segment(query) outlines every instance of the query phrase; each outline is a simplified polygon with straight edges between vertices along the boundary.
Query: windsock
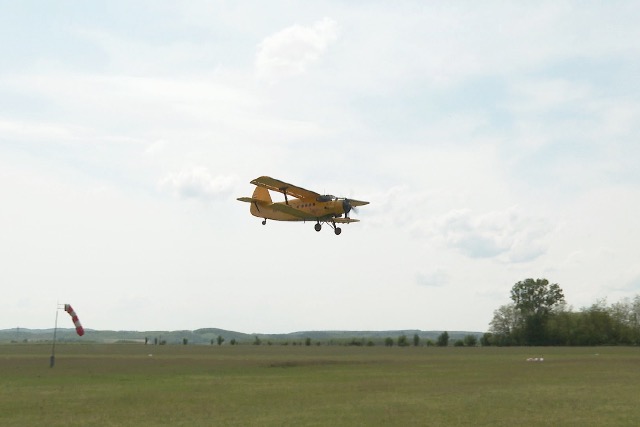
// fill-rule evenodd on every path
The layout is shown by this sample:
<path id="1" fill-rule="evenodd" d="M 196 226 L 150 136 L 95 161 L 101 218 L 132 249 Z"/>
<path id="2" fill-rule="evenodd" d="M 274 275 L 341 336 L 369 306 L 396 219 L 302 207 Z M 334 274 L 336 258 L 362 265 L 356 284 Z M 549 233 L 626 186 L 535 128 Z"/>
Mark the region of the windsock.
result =
<path id="1" fill-rule="evenodd" d="M 66 304 L 64 305 L 64 309 L 71 317 L 73 322 L 76 329 L 76 331 L 79 336 L 83 336 L 84 334 L 84 330 L 78 318 L 78 317 L 73 309 L 70 304 Z"/>

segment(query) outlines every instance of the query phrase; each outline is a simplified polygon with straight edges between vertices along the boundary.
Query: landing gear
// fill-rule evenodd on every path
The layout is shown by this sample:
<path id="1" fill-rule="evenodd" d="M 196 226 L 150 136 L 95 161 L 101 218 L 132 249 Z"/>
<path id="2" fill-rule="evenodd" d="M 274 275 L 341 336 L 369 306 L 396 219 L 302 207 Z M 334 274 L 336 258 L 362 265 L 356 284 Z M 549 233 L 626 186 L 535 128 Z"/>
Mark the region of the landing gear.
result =
<path id="1" fill-rule="evenodd" d="M 321 221 L 323 222 L 331 227 L 336 235 L 340 235 L 342 231 L 340 227 L 336 226 L 336 224 L 334 221 L 330 220 L 331 221 Z M 317 232 L 321 231 L 322 227 L 320 220 L 319 219 L 315 225 L 314 224 L 314 228 Z"/>
<path id="2" fill-rule="evenodd" d="M 262 221 L 262 225 L 266 225 L 266 218 Z"/>
<path id="3" fill-rule="evenodd" d="M 324 221 L 320 222 L 319 218 L 318 221 L 313 227 L 316 231 L 318 231 L 322 230 L 322 222 L 328 225 L 332 228 L 334 233 L 336 233 L 336 236 L 339 236 L 341 232 L 342 234 L 342 229 L 336 225 L 335 221 L 334 221 L 330 219 L 328 221 Z"/>

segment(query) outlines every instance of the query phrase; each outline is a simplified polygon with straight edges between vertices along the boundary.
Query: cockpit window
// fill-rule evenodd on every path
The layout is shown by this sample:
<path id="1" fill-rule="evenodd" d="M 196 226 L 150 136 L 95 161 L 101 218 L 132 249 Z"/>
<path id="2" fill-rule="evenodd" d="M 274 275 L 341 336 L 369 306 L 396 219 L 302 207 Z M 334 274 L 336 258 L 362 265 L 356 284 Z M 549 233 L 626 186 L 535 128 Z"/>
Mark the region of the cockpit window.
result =
<path id="1" fill-rule="evenodd" d="M 333 195 L 321 195 L 317 197 L 317 201 L 322 202 L 328 202 L 336 199 L 335 198 Z"/>

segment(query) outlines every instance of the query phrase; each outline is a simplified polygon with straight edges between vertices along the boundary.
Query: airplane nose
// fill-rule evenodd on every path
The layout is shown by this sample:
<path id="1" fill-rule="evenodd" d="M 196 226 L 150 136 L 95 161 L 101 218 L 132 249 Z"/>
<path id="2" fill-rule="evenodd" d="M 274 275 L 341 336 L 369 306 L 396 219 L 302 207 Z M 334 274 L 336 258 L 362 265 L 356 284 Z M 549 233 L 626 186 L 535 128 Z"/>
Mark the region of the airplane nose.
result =
<path id="1" fill-rule="evenodd" d="M 345 198 L 342 203 L 343 210 L 345 214 L 345 218 L 346 216 L 348 219 L 348 215 L 352 208 L 352 207 L 348 199 Z"/>

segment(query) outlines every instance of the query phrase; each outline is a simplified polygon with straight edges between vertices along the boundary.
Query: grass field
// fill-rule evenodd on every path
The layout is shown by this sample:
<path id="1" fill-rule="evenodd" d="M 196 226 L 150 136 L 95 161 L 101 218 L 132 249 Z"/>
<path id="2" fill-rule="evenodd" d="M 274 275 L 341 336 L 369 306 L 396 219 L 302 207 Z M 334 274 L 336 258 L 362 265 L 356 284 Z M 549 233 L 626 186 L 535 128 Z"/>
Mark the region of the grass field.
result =
<path id="1" fill-rule="evenodd" d="M 637 426 L 640 422 L 640 348 L 619 347 L 581 348 L 428 348 L 313 346 L 149 346 L 130 344 L 61 344 L 56 347 L 56 367 L 49 368 L 50 345 L 15 344 L 0 346 L 0 426 L 250 426 L 314 426 L 411 425 L 572 426 Z M 544 362 L 526 362 L 527 358 L 544 356 Z"/>

